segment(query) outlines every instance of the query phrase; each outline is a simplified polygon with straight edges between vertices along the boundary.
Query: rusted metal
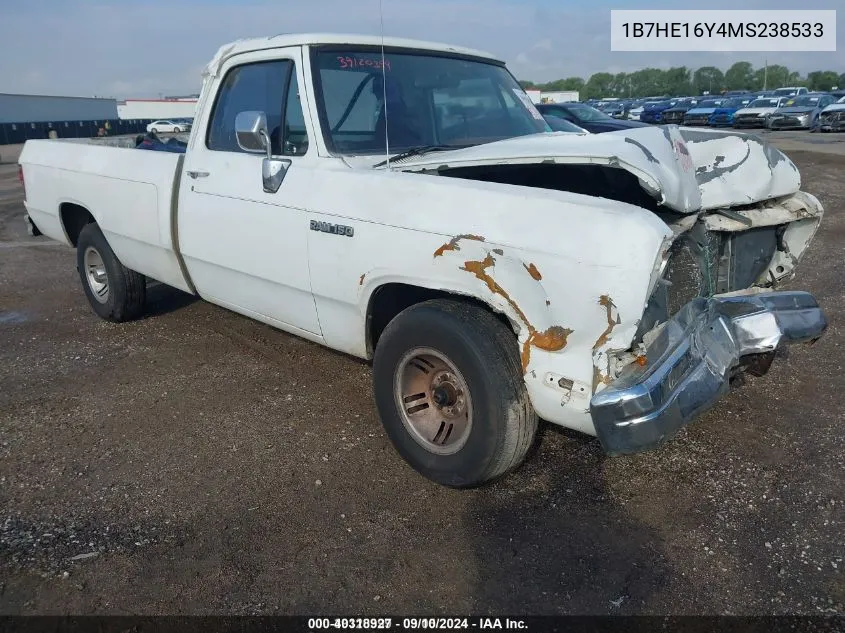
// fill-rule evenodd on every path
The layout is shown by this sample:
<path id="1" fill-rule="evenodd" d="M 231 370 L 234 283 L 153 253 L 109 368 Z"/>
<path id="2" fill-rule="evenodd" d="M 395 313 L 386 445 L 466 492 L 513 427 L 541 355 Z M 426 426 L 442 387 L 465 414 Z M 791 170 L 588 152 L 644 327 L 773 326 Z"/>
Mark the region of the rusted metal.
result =
<path id="1" fill-rule="evenodd" d="M 523 264 L 523 265 L 534 280 L 539 281 L 543 278 L 537 267 L 532 263 L 528 264 Z"/>
<path id="2" fill-rule="evenodd" d="M 503 287 L 487 273 L 487 269 L 495 265 L 495 259 L 492 253 L 488 253 L 484 259 L 480 261 L 468 260 L 460 269 L 471 273 L 486 285 L 492 293 L 501 297 L 507 302 L 527 329 L 528 335 L 522 346 L 521 360 L 523 372 L 527 371 L 530 360 L 532 346 L 545 351 L 554 352 L 562 350 L 566 346 L 568 337 L 574 330 L 557 325 L 552 326 L 543 331 L 539 331 L 530 321 L 524 312 Z M 530 271 L 526 265 L 526 270 Z"/>
<path id="3" fill-rule="evenodd" d="M 365 274 L 362 274 L 359 279 L 359 286 L 363 286 L 364 281 L 366 276 L 366 272 Z"/>
<path id="4" fill-rule="evenodd" d="M 456 236 L 446 243 L 441 246 L 434 252 L 433 256 L 436 257 L 442 256 L 446 251 L 459 251 L 460 249 L 458 242 L 462 240 L 472 240 L 484 242 L 485 238 L 484 237 L 470 234 L 463 234 Z"/>

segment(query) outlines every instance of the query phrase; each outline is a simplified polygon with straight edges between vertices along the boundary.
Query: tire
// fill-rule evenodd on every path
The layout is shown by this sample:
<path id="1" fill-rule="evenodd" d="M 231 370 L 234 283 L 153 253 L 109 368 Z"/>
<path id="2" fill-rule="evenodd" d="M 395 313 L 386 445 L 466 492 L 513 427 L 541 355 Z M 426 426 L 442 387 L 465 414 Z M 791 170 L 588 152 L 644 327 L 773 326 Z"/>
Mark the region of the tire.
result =
<path id="1" fill-rule="evenodd" d="M 174 134 L 178 134 L 181 133 L 181 129 L 179 127 L 175 127 L 173 131 Z"/>
<path id="2" fill-rule="evenodd" d="M 146 280 L 144 276 L 125 267 L 117 258 L 96 223 L 89 223 L 84 226 L 79 235 L 77 243 L 77 268 L 85 293 L 94 312 L 103 319 L 114 322 L 125 322 L 136 318 L 143 313 L 146 296 Z"/>
<path id="3" fill-rule="evenodd" d="M 155 128 L 153 128 L 149 131 L 154 134 L 158 134 L 158 130 Z"/>
<path id="4" fill-rule="evenodd" d="M 386 433 L 399 454 L 418 472 L 430 480 L 449 487 L 462 488 L 475 487 L 494 480 L 516 469 L 523 461 L 536 436 L 538 423 L 525 386 L 517 345 L 513 332 L 489 311 L 471 304 L 452 300 L 435 299 L 417 304 L 404 310 L 389 323 L 379 339 L 373 362 L 373 375 L 376 404 Z M 437 402 L 443 391 L 451 392 L 451 396 L 440 400 L 441 408 Z M 469 424 L 457 412 L 465 410 Z M 407 416 L 405 409 L 422 409 Z M 421 418 L 431 420 L 427 427 L 420 423 Z"/>

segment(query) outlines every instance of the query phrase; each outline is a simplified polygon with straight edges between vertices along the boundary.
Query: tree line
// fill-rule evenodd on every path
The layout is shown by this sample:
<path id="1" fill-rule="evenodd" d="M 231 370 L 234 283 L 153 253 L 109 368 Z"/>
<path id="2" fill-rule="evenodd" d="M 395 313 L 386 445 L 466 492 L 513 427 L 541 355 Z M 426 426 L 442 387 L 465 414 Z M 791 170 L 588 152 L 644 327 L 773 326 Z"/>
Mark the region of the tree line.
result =
<path id="1" fill-rule="evenodd" d="M 684 66 L 665 69 L 647 68 L 630 73 L 594 73 L 586 81 L 580 77 L 570 77 L 540 84 L 529 81 L 521 81 L 522 88 L 546 91 L 559 91 L 578 90 L 582 99 L 614 97 L 619 98 L 635 98 L 659 95 L 686 96 L 706 93 L 717 94 L 730 90 L 767 90 L 790 86 L 805 86 L 811 91 L 828 91 L 838 88 L 845 88 L 845 73 L 828 70 L 812 71 L 804 77 L 782 65 L 774 65 L 755 69 L 749 61 L 735 62 L 725 73 L 712 65 L 692 70 Z"/>

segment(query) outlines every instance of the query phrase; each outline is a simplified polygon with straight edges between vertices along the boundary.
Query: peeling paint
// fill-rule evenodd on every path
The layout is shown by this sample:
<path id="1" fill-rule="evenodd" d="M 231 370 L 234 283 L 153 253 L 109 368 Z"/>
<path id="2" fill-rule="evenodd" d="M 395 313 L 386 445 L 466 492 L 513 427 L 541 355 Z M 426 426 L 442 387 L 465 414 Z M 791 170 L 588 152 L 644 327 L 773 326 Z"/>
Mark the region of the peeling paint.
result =
<path id="1" fill-rule="evenodd" d="M 504 255 L 504 251 L 502 249 L 498 248 L 494 249 L 493 248 L 493 253 L 502 256 Z"/>
<path id="2" fill-rule="evenodd" d="M 633 145 L 640 149 L 649 161 L 658 165 L 660 162 L 648 148 L 643 144 L 633 139 L 626 137 L 625 142 Z"/>
<path id="3" fill-rule="evenodd" d="M 364 282 L 366 274 L 366 273 L 360 276 L 359 282 L 359 286 L 362 286 Z"/>
<path id="4" fill-rule="evenodd" d="M 528 264 L 523 264 L 529 274 L 534 280 L 539 281 L 543 278 L 537 267 L 532 263 Z"/>
<path id="5" fill-rule="evenodd" d="M 593 347 L 593 351 L 597 350 L 601 347 L 606 344 L 610 337 L 614 328 L 621 323 L 621 319 L 617 313 L 616 321 L 612 318 L 612 312 L 615 306 L 611 298 L 607 295 L 603 295 L 600 297 L 599 304 L 606 308 L 607 327 L 599 337 Z"/>
<path id="6" fill-rule="evenodd" d="M 615 327 L 621 324 L 621 317 L 618 313 L 618 309 L 609 295 L 601 295 L 598 302 L 601 306 L 605 308 L 606 314 L 607 326 L 598 338 L 593 346 L 593 362 L 594 366 L 593 375 L 593 390 L 594 394 L 599 384 L 609 384 L 612 382 L 611 373 L 611 360 L 609 354 L 605 351 L 600 351 L 607 343 L 610 339 L 613 331 Z"/>
<path id="7" fill-rule="evenodd" d="M 528 335 L 522 346 L 521 360 L 524 373 L 530 363 L 531 347 L 534 346 L 545 351 L 554 352 L 562 350 L 567 344 L 568 336 L 574 331 L 558 325 L 550 327 L 543 331 L 538 331 L 535 326 L 531 323 L 524 312 L 501 285 L 488 274 L 487 269 L 496 264 L 492 253 L 488 253 L 484 259 L 480 261 L 467 260 L 461 270 L 469 272 L 486 284 L 488 288 L 492 293 L 501 297 L 509 304 L 528 331 Z"/>
<path id="8" fill-rule="evenodd" d="M 446 243 L 441 246 L 434 252 L 433 256 L 436 257 L 442 256 L 446 251 L 459 251 L 460 249 L 457 243 L 461 240 L 472 240 L 484 242 L 485 238 L 480 236 L 469 234 L 463 234 L 456 236 Z"/>
<path id="9" fill-rule="evenodd" d="M 746 144 L 746 154 L 741 160 L 727 167 L 719 167 L 724 160 L 724 156 L 718 156 L 711 167 L 704 167 L 696 170 L 696 176 L 700 186 L 721 177 L 726 174 L 737 170 L 748 160 L 751 155 L 751 149 L 750 145 Z M 718 161 L 720 157 L 723 161 Z"/>

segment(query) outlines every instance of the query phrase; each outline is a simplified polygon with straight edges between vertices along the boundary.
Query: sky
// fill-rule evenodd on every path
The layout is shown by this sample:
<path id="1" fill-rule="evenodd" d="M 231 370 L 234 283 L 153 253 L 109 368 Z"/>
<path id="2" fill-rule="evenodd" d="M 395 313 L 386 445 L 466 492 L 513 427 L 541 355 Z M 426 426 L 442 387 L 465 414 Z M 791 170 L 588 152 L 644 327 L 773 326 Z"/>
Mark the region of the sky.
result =
<path id="1" fill-rule="evenodd" d="M 376 34 L 380 32 L 379 0 L 86 0 L 0 0 L 0 93 L 45 94 L 126 98 L 198 93 L 202 68 L 222 44 L 241 38 L 296 32 L 334 32 Z M 632 0 L 382 0 L 385 35 L 429 40 L 481 49 L 504 59 L 516 77 L 538 82 L 571 76 L 587 77 L 594 72 L 629 72 L 648 66 L 664 68 L 681 65 L 695 68 L 711 64 L 726 70 L 734 61 L 747 60 L 758 66 L 778 63 L 803 73 L 824 68 L 845 73 L 845 46 L 827 53 L 646 53 L 610 52 L 610 9 L 678 9 L 677 0 L 638 1 Z M 709 0 L 697 8 L 718 9 L 734 8 L 759 9 L 763 21 L 767 9 L 837 9 L 837 33 L 845 33 L 845 3 L 841 0 L 732 0 Z"/>

